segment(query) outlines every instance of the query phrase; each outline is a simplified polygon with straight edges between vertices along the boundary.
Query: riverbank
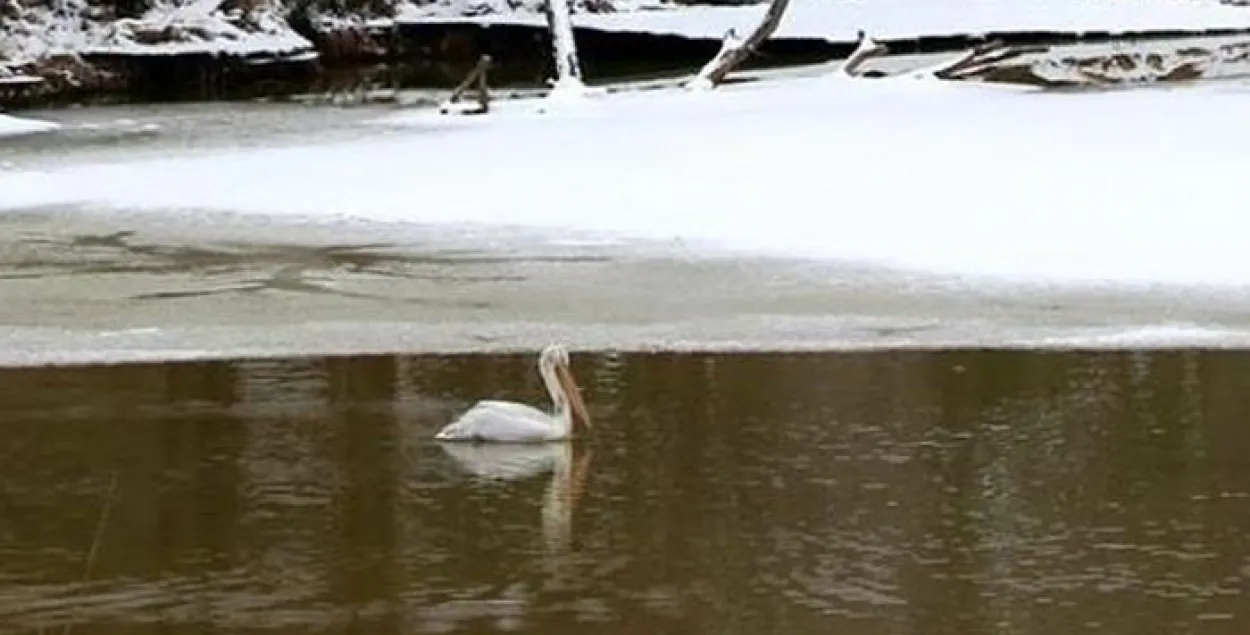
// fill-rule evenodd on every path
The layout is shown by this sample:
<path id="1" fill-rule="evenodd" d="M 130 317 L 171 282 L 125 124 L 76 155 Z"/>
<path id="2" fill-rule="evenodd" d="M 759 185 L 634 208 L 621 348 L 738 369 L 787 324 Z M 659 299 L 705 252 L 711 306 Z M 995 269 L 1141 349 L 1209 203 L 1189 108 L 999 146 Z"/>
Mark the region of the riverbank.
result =
<path id="1" fill-rule="evenodd" d="M 426 5 L 394 4 L 379 12 L 331 16 L 309 8 L 257 6 L 245 11 L 221 0 L 198 0 L 169 11 L 152 10 L 136 18 L 109 19 L 85 0 L 73 0 L 69 6 L 75 23 L 34 7 L 1 23 L 0 107 L 12 108 L 105 100 L 148 101 L 256 98 L 314 92 L 359 92 L 363 89 L 446 87 L 455 84 L 484 53 L 492 56 L 491 84 L 502 87 L 541 87 L 550 73 L 550 50 L 544 20 L 536 5 L 439 3 Z M 1011 44 L 1107 45 L 1131 55 L 1150 43 L 1196 37 L 1244 37 L 1250 42 L 1250 9 L 1223 4 L 1217 0 L 1136 0 L 1113 3 L 1054 0 L 1043 11 L 1002 2 L 969 4 L 945 0 L 918 9 L 891 2 L 870 4 L 813 0 L 792 5 L 775 35 L 745 68 L 788 66 L 843 58 L 854 48 L 857 30 L 866 30 L 898 56 L 958 51 L 992 38 Z M 620 0 L 579 3 L 573 21 L 586 74 L 592 82 L 689 73 L 715 54 L 725 30 L 746 28 L 758 17 L 764 6 L 712 7 Z M 1212 61 L 1240 61 L 1240 52 L 1207 52 Z M 1173 51 L 1151 51 L 1165 57 L 1194 48 L 1184 44 Z M 1173 78 L 1168 72 L 1157 72 L 1155 78 Z M 1185 80 L 1204 74 L 1184 72 Z"/>

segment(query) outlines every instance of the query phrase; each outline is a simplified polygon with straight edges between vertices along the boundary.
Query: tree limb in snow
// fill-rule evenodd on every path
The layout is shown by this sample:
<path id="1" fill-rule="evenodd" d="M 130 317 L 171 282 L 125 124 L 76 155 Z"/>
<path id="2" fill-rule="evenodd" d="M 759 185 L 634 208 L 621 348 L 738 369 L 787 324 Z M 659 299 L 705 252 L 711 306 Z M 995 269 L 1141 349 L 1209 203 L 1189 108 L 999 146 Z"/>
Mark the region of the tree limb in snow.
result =
<path id="1" fill-rule="evenodd" d="M 731 28 L 725 35 L 720 50 L 696 75 L 686 86 L 693 88 L 711 88 L 723 82 L 726 76 L 735 68 L 755 53 L 757 48 L 773 34 L 778 27 L 790 0 L 770 0 L 770 4 L 762 19 L 752 32 L 744 38 L 738 35 L 737 31 Z"/>
<path id="2" fill-rule="evenodd" d="M 1049 52 L 1048 46 L 1010 47 L 1000 41 L 996 40 L 978 45 L 954 58 L 940 64 L 920 70 L 941 80 L 962 80 L 981 74 L 1002 63 L 1029 54 Z"/>
<path id="3" fill-rule="evenodd" d="M 440 114 L 483 114 L 489 111 L 490 97 L 486 79 L 487 72 L 492 62 L 492 58 L 488 55 L 482 55 L 476 65 L 454 90 L 449 98 L 440 105 Z M 478 102 L 474 105 L 465 104 L 457 101 L 476 83 Z"/>

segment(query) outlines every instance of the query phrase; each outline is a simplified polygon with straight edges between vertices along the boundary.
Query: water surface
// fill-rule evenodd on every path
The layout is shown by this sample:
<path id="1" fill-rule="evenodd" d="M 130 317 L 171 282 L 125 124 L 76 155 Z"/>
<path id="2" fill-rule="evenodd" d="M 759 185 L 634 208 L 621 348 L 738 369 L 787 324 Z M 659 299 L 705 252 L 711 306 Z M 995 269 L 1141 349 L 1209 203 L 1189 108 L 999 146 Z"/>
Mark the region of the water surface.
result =
<path id="1" fill-rule="evenodd" d="M 1250 474 L 1245 471 L 1247 355 L 1215 352 L 1043 353 L 969 351 L 769 355 L 575 354 L 573 362 L 598 425 L 593 435 L 573 448 L 504 453 L 433 444 L 432 432 L 479 397 L 540 401 L 532 355 L 323 358 L 7 370 L 0 375 L 0 632 L 29 633 L 73 624 L 73 633 L 311 632 L 430 633 L 817 633 L 893 634 L 1244 633 L 1250 624 L 1247 599 Z"/>

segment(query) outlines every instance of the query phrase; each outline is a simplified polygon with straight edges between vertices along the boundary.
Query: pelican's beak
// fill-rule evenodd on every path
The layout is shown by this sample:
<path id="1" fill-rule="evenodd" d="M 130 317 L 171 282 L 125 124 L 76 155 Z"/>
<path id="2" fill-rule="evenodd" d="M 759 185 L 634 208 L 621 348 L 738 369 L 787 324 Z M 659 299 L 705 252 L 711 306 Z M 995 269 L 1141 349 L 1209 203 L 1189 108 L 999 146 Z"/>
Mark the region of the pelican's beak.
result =
<path id="1" fill-rule="evenodd" d="M 582 398 L 580 389 L 577 385 L 569 368 L 562 363 L 555 365 L 556 376 L 569 402 L 574 419 L 579 420 L 589 430 L 592 426 L 590 417 L 586 406 Z"/>

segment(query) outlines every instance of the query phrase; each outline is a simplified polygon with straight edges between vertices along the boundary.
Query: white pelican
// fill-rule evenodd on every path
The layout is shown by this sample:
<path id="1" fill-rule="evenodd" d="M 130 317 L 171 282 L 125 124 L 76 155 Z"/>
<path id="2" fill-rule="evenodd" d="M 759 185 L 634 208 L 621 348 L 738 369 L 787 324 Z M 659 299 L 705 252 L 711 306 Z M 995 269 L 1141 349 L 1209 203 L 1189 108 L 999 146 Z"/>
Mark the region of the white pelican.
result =
<path id="1" fill-rule="evenodd" d="M 574 425 L 587 429 L 591 427 L 589 415 L 570 370 L 567 350 L 559 344 L 551 344 L 541 351 L 538 362 L 539 372 L 554 404 L 554 413 L 547 413 L 528 405 L 498 400 L 482 400 L 436 434 L 434 439 L 444 441 L 472 441 L 514 443 L 534 443 L 569 440 L 575 434 Z"/>

